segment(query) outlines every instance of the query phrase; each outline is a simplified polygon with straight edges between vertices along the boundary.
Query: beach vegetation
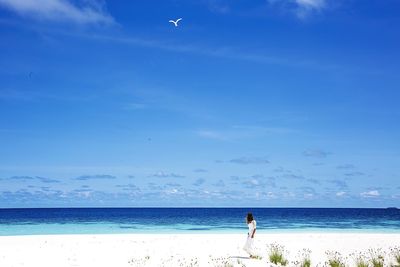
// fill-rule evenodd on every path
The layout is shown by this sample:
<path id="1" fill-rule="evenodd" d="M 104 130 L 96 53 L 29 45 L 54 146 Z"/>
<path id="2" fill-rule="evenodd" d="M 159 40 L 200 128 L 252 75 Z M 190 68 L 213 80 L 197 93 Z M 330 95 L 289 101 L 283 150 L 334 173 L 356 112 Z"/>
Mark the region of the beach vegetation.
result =
<path id="1" fill-rule="evenodd" d="M 381 256 L 380 256 L 376 258 L 372 258 L 372 266 L 375 267 L 383 267 L 384 265 L 384 258 Z"/>
<path id="2" fill-rule="evenodd" d="M 311 256 L 311 250 L 307 249 L 303 249 L 302 254 L 301 252 L 301 257 L 299 266 L 302 267 L 310 267 L 311 265 L 311 259 L 310 254 Z"/>
<path id="3" fill-rule="evenodd" d="M 354 259 L 356 267 L 370 267 L 370 260 L 367 255 L 366 255 L 363 253 L 359 253 L 358 255 L 354 255 L 355 259 Z"/>
<path id="4" fill-rule="evenodd" d="M 288 261 L 285 256 L 285 250 L 283 246 L 279 245 L 274 243 L 269 246 L 269 261 L 277 265 L 286 266 L 288 263 Z"/>
<path id="5" fill-rule="evenodd" d="M 311 265 L 311 260 L 309 259 L 302 259 L 304 260 L 300 263 L 300 267 L 310 267 Z"/>
<path id="6" fill-rule="evenodd" d="M 298 267 L 310 267 L 311 265 L 311 259 L 310 254 L 311 256 L 311 250 L 309 249 L 303 249 L 301 252 L 300 250 L 296 258 L 297 260 L 293 262 L 293 264 L 291 265 Z"/>
<path id="7" fill-rule="evenodd" d="M 371 256 L 371 263 L 373 267 L 383 267 L 384 265 L 384 257 L 382 252 L 381 249 L 369 249 L 369 253 Z"/>
<path id="8" fill-rule="evenodd" d="M 356 267 L 369 267 L 370 266 L 368 262 L 364 261 L 361 260 L 361 261 L 356 262 Z"/>
<path id="9" fill-rule="evenodd" d="M 335 252 L 330 251 L 326 252 L 326 253 L 328 257 L 328 260 L 326 265 L 329 267 L 346 267 L 345 262 L 345 261 L 342 256 L 339 252 Z"/>
<path id="10" fill-rule="evenodd" d="M 400 267 L 400 247 L 393 247 L 395 248 L 390 248 L 390 254 L 394 261 L 394 262 L 391 267 Z"/>

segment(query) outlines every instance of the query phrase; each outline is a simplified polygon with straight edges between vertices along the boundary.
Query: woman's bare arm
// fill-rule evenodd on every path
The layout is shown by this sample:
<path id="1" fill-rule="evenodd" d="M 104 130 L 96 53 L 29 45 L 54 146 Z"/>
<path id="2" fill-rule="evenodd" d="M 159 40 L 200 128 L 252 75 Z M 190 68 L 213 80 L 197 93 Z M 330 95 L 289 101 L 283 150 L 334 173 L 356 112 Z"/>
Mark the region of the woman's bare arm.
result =
<path id="1" fill-rule="evenodd" d="M 251 238 L 254 238 L 254 235 L 256 231 L 256 229 L 254 229 L 252 233 Z"/>

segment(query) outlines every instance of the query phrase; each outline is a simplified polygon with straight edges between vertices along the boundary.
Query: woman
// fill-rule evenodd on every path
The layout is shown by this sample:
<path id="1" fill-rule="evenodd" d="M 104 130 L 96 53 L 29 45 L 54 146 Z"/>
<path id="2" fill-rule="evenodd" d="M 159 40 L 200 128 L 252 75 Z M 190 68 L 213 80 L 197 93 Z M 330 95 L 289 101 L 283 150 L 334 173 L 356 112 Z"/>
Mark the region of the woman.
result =
<path id="1" fill-rule="evenodd" d="M 247 240 L 244 247 L 243 248 L 249 255 L 250 253 L 250 258 L 256 258 L 256 256 L 254 254 L 253 247 L 254 239 L 254 235 L 256 231 L 256 222 L 253 217 L 252 213 L 248 213 L 246 218 L 246 222 L 249 228 Z"/>

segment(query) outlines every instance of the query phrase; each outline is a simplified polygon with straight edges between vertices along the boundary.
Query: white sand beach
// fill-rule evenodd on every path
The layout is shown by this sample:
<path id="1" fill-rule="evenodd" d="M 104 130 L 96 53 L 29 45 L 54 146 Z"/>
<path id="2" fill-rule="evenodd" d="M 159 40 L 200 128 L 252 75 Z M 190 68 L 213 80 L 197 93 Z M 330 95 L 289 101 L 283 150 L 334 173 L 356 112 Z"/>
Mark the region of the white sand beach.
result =
<path id="1" fill-rule="evenodd" d="M 294 261 L 299 260 L 299 252 L 305 249 L 311 249 L 311 266 L 322 266 L 327 259 L 325 251 L 339 251 L 350 265 L 354 267 L 354 261 L 350 254 L 356 252 L 365 252 L 371 248 L 375 249 L 379 248 L 387 253 L 391 247 L 400 246 L 400 234 L 338 233 L 276 233 L 272 234 L 256 234 L 255 245 L 258 253 L 263 259 L 250 259 L 242 249 L 247 234 L 133 234 L 87 235 L 53 235 L 31 236 L 0 236 L 0 267 L 27 266 L 53 267 L 76 266 L 105 266 L 109 267 L 124 266 L 273 266 L 268 259 L 267 245 L 275 242 L 284 246 L 286 251 L 285 255 L 289 261 L 288 266 L 294 266 Z M 389 257 L 386 253 L 385 263 L 389 263 Z"/>

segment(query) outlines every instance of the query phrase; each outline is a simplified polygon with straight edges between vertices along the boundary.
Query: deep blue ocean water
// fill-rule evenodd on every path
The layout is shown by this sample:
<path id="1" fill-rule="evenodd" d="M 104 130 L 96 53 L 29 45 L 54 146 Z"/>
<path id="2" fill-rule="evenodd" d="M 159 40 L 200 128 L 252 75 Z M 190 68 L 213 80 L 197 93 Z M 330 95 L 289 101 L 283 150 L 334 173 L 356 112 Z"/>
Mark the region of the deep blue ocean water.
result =
<path id="1" fill-rule="evenodd" d="M 400 233 L 400 209 L 350 209 L 318 208 L 175 208 L 57 208 L 53 209 L 0 209 L 0 235 L 64 234 L 99 234 L 122 233 L 246 233 L 245 215 L 251 210 L 257 222 L 257 232 L 286 232 L 291 231 L 302 232 L 306 231 L 313 232 L 317 231 L 360 232 L 393 232 Z"/>

